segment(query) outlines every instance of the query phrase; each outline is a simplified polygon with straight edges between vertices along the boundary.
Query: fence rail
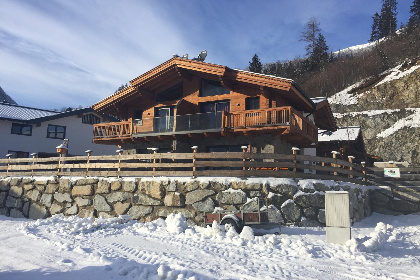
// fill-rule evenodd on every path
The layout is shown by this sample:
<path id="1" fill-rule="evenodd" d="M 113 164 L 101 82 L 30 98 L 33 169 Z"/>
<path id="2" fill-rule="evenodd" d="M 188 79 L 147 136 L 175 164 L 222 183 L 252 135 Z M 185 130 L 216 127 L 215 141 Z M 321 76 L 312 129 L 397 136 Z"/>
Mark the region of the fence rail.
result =
<path id="1" fill-rule="evenodd" d="M 297 155 L 269 154 L 238 152 L 229 152 L 227 153 L 162 153 L 146 154 L 99 156 L 86 156 L 38 158 L 0 159 L 0 176 L 103 176 L 107 177 L 134 176 L 204 176 L 257 177 L 304 178 L 339 180 L 360 183 L 366 181 L 366 170 L 362 166 L 339 159 Z"/>

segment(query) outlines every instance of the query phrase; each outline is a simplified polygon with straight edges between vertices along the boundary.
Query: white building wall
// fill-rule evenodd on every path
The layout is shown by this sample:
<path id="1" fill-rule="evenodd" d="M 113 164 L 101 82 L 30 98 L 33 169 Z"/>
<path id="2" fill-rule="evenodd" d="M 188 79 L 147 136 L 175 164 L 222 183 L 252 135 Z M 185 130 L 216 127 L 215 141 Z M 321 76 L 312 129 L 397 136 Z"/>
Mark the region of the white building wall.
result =
<path id="1" fill-rule="evenodd" d="M 11 134 L 12 123 L 20 123 L 17 121 L 12 121 L 0 120 L 0 158 L 4 158 L 8 151 L 19 151 L 31 153 L 37 152 L 56 153 L 56 147 L 62 143 L 63 139 L 57 139 L 47 138 L 47 132 L 48 124 L 54 125 L 65 126 L 66 128 L 66 133 L 65 138 L 69 139 L 69 149 L 68 153 L 72 155 L 85 155 L 85 150 L 91 150 L 93 151 L 92 155 L 114 155 L 117 148 L 116 146 L 104 145 L 96 144 L 92 143 L 93 133 L 93 125 L 82 123 L 82 118 L 76 115 L 67 117 L 44 122 L 39 126 L 32 124 L 32 135 L 30 136 Z"/>

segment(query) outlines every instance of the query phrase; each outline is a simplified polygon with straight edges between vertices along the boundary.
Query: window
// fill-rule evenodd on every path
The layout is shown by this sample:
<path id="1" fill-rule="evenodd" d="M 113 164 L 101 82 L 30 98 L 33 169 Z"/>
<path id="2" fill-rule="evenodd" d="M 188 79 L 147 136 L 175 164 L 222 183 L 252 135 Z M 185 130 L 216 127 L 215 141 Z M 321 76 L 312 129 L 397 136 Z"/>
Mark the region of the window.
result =
<path id="1" fill-rule="evenodd" d="M 143 123 L 142 116 L 143 118 L 143 110 L 136 110 L 134 113 L 134 120 L 137 125 L 142 125 Z"/>
<path id="2" fill-rule="evenodd" d="M 183 84 L 182 82 L 170 88 L 165 90 L 157 95 L 157 97 L 156 101 L 159 102 L 169 101 L 181 99 L 183 95 Z"/>
<path id="3" fill-rule="evenodd" d="M 217 112 L 226 111 L 224 112 L 229 112 L 230 110 L 230 101 L 218 101 L 216 102 L 212 102 L 200 103 L 200 107 L 201 113 Z"/>
<path id="4" fill-rule="evenodd" d="M 93 114 L 86 114 L 82 116 L 82 123 L 87 124 L 97 124 L 101 122 L 101 119 L 95 115 Z"/>
<path id="5" fill-rule="evenodd" d="M 62 139 L 64 139 L 65 138 L 66 128 L 65 126 L 52 125 L 48 125 L 47 134 L 47 138 Z"/>
<path id="6" fill-rule="evenodd" d="M 204 97 L 209 96 L 222 95 L 226 94 L 230 94 L 230 90 L 226 88 L 223 87 L 219 81 L 209 80 L 205 79 L 201 79 L 201 87 L 200 96 Z"/>
<path id="7" fill-rule="evenodd" d="M 12 126 L 11 130 L 11 134 L 15 134 L 22 135 L 31 136 L 32 134 L 32 126 L 30 125 L 21 124 L 17 123 L 13 123 Z"/>
<path id="8" fill-rule="evenodd" d="M 255 97 L 253 98 L 246 98 L 245 103 L 246 110 L 253 110 L 260 109 L 260 97 Z"/>
<path id="9" fill-rule="evenodd" d="M 27 158 L 29 157 L 29 153 L 27 152 L 17 151 L 13 151 L 9 150 L 8 153 L 12 155 L 11 158 Z"/>

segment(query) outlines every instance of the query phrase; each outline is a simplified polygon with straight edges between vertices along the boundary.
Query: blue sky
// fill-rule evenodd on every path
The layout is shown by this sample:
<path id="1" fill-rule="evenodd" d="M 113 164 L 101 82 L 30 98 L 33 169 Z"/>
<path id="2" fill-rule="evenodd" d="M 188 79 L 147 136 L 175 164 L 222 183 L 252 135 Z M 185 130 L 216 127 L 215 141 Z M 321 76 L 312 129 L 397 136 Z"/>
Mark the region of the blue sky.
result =
<path id="1" fill-rule="evenodd" d="M 381 0 L 298 0 L 294 1 L 272 0 L 257 1 L 243 0 L 202 0 L 198 1 L 178 0 L 121 0 L 117 1 L 109 0 L 0 0 L 0 86 L 20 105 L 49 109 L 59 109 L 65 107 L 90 106 L 111 94 L 120 86 L 169 59 L 176 53 L 180 55 L 188 53 L 190 58 L 195 57 L 204 49 L 209 53 L 205 61 L 243 70 L 256 52 L 263 63 L 291 59 L 305 55 L 305 44 L 299 41 L 305 23 L 312 17 L 316 17 L 332 52 L 355 45 L 366 43 L 370 36 L 373 13 L 380 12 Z M 398 25 L 408 22 L 411 0 L 398 0 Z"/>

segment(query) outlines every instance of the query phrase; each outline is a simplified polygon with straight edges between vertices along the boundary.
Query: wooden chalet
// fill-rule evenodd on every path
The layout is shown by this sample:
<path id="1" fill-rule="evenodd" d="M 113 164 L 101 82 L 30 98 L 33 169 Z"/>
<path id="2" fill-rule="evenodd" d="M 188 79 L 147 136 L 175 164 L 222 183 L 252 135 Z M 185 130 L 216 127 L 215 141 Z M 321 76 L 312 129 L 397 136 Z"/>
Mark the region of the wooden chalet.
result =
<path id="1" fill-rule="evenodd" d="M 191 146 L 198 146 L 199 150 L 204 152 L 225 151 L 241 151 L 241 146 L 248 145 L 250 152 L 289 153 L 292 146 L 307 147 L 318 143 L 318 129 L 334 130 L 335 122 L 328 103 L 314 103 L 293 80 L 233 69 L 223 66 L 182 58 L 173 58 L 131 81 L 128 87 L 104 99 L 93 106 L 94 110 L 114 116 L 122 120 L 118 122 L 102 123 L 94 125 L 94 143 L 120 145 L 126 153 L 146 153 L 148 148 L 159 148 L 161 152 L 191 152 Z"/>

